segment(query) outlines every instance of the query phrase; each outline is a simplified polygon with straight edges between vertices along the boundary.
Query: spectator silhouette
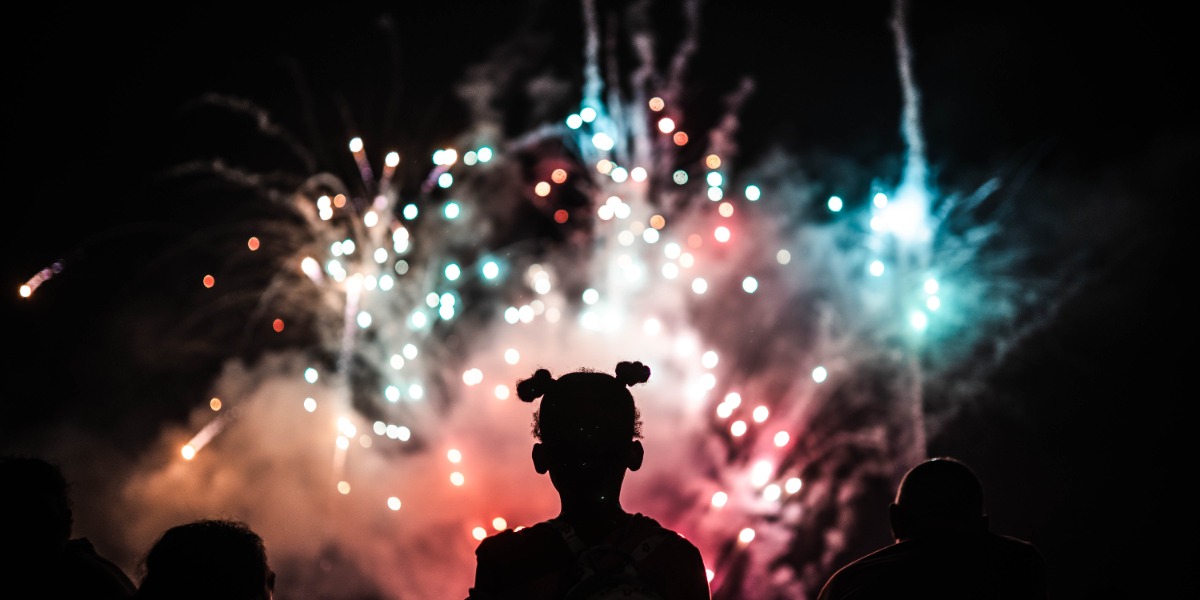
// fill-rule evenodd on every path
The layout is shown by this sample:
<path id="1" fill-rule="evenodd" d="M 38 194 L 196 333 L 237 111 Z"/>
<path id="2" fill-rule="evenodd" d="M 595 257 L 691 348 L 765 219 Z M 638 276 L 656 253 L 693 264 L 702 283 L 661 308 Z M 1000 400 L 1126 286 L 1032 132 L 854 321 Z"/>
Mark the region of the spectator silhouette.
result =
<path id="1" fill-rule="evenodd" d="M 469 592 L 469 600 L 512 599 L 534 600 L 585 597 L 585 588 L 600 589 L 608 581 L 628 599 L 650 597 L 674 600 L 710 599 L 706 572 L 700 552 L 692 543 L 644 514 L 625 512 L 619 498 L 626 470 L 637 471 L 643 463 L 640 416 L 628 387 L 648 380 L 651 369 L 639 362 L 620 362 L 614 376 L 585 369 L 554 378 L 543 368 L 517 384 L 517 395 L 526 403 L 542 397 L 539 409 L 534 413 L 532 460 L 537 474 L 548 474 L 561 499 L 559 515 L 526 528 L 501 532 L 483 540 L 476 549 L 477 566 L 474 585 Z M 616 583 L 614 571 L 629 566 L 637 573 L 632 579 Z"/>
<path id="2" fill-rule="evenodd" d="M 949 457 L 938 457 L 921 462 L 906 473 L 889 508 L 892 531 L 896 542 L 845 565 L 830 577 L 819 594 L 818 600 L 895 598 L 1005 600 L 1047 599 L 1046 568 L 1041 554 L 1030 542 L 990 532 L 985 510 L 982 484 L 974 472 L 964 463 Z"/>
<path id="3" fill-rule="evenodd" d="M 16 598 L 113 599 L 130 598 L 134 592 L 133 582 L 116 564 L 98 553 L 86 537 L 72 538 L 73 512 L 67 481 L 57 465 L 37 457 L 10 456 L 0 458 L 0 529 L 0 565 L 4 571 L 0 596 Z"/>
<path id="4" fill-rule="evenodd" d="M 242 522 L 223 519 L 203 519 L 168 528 L 155 543 L 144 560 L 144 574 L 134 598 L 140 600 L 271 600 L 274 592 L 275 576 L 269 565 L 264 543 L 261 537 Z"/>

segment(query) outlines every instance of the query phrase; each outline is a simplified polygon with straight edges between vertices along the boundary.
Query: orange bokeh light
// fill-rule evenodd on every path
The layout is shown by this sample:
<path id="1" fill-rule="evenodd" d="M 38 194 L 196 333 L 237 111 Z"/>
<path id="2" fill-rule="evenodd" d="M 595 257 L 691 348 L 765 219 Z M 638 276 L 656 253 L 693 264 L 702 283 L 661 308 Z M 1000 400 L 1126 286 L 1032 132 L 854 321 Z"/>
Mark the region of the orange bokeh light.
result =
<path id="1" fill-rule="evenodd" d="M 283 331 L 284 327 L 284 321 L 278 318 L 273 321 L 272 326 L 273 330 L 278 333 Z"/>
<path id="2" fill-rule="evenodd" d="M 562 224 L 567 222 L 569 216 L 568 212 L 564 209 L 557 209 L 554 214 L 554 219 L 557 223 Z"/>
<path id="3" fill-rule="evenodd" d="M 207 288 L 212 288 L 215 283 L 215 278 L 211 275 L 205 275 L 203 279 L 203 285 Z"/>

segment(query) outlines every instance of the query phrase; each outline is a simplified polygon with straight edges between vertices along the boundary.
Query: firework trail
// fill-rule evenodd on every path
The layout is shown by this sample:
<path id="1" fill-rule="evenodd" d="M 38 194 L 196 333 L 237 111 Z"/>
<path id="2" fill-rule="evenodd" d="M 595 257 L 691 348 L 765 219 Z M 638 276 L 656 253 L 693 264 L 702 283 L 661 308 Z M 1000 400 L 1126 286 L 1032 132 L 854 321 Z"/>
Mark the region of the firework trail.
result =
<path id="1" fill-rule="evenodd" d="M 551 97 L 531 113 L 555 115 L 509 137 L 497 126 L 508 57 L 483 66 L 459 89 L 475 120 L 454 146 L 432 151 L 432 164 L 416 184 L 396 180 L 400 162 L 426 159 L 386 154 L 379 176 L 372 164 L 377 151 L 352 137 L 349 149 L 359 181 L 349 184 L 326 172 L 304 177 L 207 163 L 187 164 L 173 174 L 182 179 L 207 174 L 249 190 L 270 209 L 228 264 L 244 266 L 249 252 L 268 275 L 239 281 L 232 266 L 203 281 L 230 302 L 252 298 L 234 347 L 248 347 L 258 335 L 304 332 L 291 342 L 229 361 L 211 383 L 211 401 L 193 411 L 186 425 L 167 426 L 120 492 L 134 515 L 125 537 L 130 548 L 145 548 L 158 532 L 185 519 L 224 513 L 248 521 L 268 540 L 284 598 L 440 598 L 464 596 L 473 579 L 473 548 L 484 535 L 551 517 L 558 510 L 554 489 L 529 466 L 531 410 L 510 397 L 513 383 L 543 366 L 558 374 L 581 367 L 609 370 L 620 360 L 642 360 L 655 374 L 636 394 L 645 424 L 646 467 L 627 478 L 626 508 L 651 515 L 693 539 L 707 560 L 715 598 L 810 598 L 866 531 L 885 525 L 855 522 L 855 515 L 874 513 L 905 468 L 924 455 L 931 432 L 924 384 L 955 367 L 955 357 L 1010 312 L 973 308 L 1012 297 L 980 258 L 998 229 L 970 222 L 973 210 L 993 196 L 995 182 L 964 196 L 939 196 L 930 190 L 902 1 L 896 3 L 893 25 L 904 101 L 905 166 L 897 184 L 877 183 L 871 199 L 815 198 L 798 165 L 780 157 L 736 169 L 738 114 L 755 87 L 746 80 L 727 95 L 725 116 L 710 131 L 689 131 L 679 107 L 689 62 L 699 43 L 699 2 L 684 3 L 684 33 L 663 74 L 655 67 L 655 38 L 637 2 L 620 14 L 602 13 L 593 0 L 584 0 L 583 86 L 578 105 L 563 118 Z M 316 160 L 263 113 L 236 100 L 211 95 L 203 103 L 254 117 L 258 133 L 281 142 L 305 166 Z M 217 311 L 189 314 L 184 329 L 204 329 Z M 613 46 L 631 45 L 634 65 L 619 61 Z"/>

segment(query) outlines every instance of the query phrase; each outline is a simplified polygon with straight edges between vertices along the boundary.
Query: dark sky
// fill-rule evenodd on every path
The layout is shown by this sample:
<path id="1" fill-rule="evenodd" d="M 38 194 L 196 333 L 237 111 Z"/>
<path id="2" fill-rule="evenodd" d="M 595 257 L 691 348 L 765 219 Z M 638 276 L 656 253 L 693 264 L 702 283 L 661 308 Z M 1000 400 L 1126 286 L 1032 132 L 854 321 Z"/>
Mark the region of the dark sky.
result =
<path id="1" fill-rule="evenodd" d="M 1058 598 L 1143 598 L 1139 585 L 1178 585 L 1168 542 L 1179 543 L 1187 462 L 1183 444 L 1186 364 L 1192 283 L 1181 238 L 1197 139 L 1191 20 L 1146 4 L 1054 6 L 1033 2 L 914 2 L 910 30 L 929 162 L 941 181 L 977 185 L 993 173 L 1012 180 L 1043 246 L 1064 250 L 1041 255 L 1043 273 L 1072 256 L 1084 272 L 1048 321 L 1017 340 L 1007 361 L 985 382 L 1000 396 L 1020 399 L 1011 410 L 982 409 L 962 416 L 961 429 L 935 441 L 932 448 L 962 455 L 983 474 L 998 524 L 1037 541 L 1047 555 Z M 161 288 L 143 295 L 159 252 L 208 209 L 199 203 L 163 194 L 158 174 L 183 159 L 231 154 L 253 163 L 259 149 L 239 131 L 186 123 L 188 103 L 212 91 L 252 99 L 312 150 L 311 159 L 322 169 L 354 175 L 344 141 L 353 135 L 413 157 L 444 144 L 467 123 L 452 86 L 498 47 L 535 63 L 514 78 L 553 73 L 579 84 L 581 21 L 574 3 L 436 2 L 377 11 L 322 5 L 297 11 L 232 8 L 157 9 L 29 7 L 5 26 L 5 202 L 4 327 L 10 367 L 0 427 L 4 450 L 25 451 L 44 442 L 38 434 L 59 418 L 127 432 L 102 406 L 129 389 L 148 389 L 189 369 L 180 364 L 138 383 L 121 356 L 153 349 L 107 348 L 117 336 L 108 317 L 121 304 L 184 302 L 181 291 Z M 774 144 L 807 160 L 816 180 L 839 156 L 866 169 L 892 164 L 905 147 L 899 132 L 900 95 L 888 2 L 836 3 L 839 8 L 708 2 L 702 7 L 704 27 L 684 101 L 698 129 L 719 115 L 722 97 L 744 76 L 756 81 L 738 133 L 744 163 L 751 163 Z M 15 296 L 19 284 L 60 258 L 68 267 L 28 302 Z M 679 36 L 668 6 L 657 9 L 664 47 Z M 160 418 L 181 418 L 186 406 L 153 406 Z M 214 353 L 193 369 L 210 376 L 222 357 Z M 260 165 L 296 168 L 303 160 L 277 156 Z M 136 454 L 140 440 L 129 438 L 125 449 Z"/>

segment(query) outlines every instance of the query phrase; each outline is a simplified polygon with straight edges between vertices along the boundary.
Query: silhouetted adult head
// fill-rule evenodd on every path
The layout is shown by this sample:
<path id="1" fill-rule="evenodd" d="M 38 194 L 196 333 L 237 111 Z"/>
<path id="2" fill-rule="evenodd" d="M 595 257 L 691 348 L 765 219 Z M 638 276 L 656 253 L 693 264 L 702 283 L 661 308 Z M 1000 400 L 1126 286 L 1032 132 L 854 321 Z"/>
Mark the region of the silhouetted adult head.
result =
<path id="1" fill-rule="evenodd" d="M 938 457 L 923 461 L 908 471 L 899 485 L 895 499 L 889 508 L 892 529 L 895 539 L 902 540 L 929 535 L 987 530 L 987 520 L 984 504 L 982 484 L 974 472 L 961 461 L 948 457 Z"/>
<path id="2" fill-rule="evenodd" d="M 0 514 L 3 521 L 0 525 L 0 541 L 4 546 L 5 553 L 17 552 L 25 556 L 32 554 L 41 555 L 58 551 L 69 539 L 72 531 L 73 521 L 67 483 L 59 467 L 40 458 L 19 456 L 0 457 L 0 483 L 4 490 L 0 495 Z"/>
<path id="3" fill-rule="evenodd" d="M 22 456 L 0 457 L 0 572 L 3 572 L 0 596 L 27 585 L 32 589 L 27 594 L 17 593 L 12 597 L 120 599 L 129 598 L 134 591 L 133 583 L 120 567 L 99 553 L 87 537 L 72 538 L 74 522 L 68 483 L 60 467 L 41 458 Z"/>
<path id="4" fill-rule="evenodd" d="M 164 532 L 143 561 L 145 573 L 136 595 L 136 599 L 213 600 L 269 600 L 273 594 L 275 576 L 269 565 L 263 540 L 244 523 L 221 519 L 204 519 L 173 527 Z"/>
<path id="5" fill-rule="evenodd" d="M 554 378 L 548 370 L 540 369 L 531 377 L 518 383 L 517 392 L 522 401 L 529 402 L 541 397 L 541 403 L 534 416 L 533 433 L 538 440 L 533 449 L 533 462 L 538 473 L 549 473 L 556 488 L 565 497 L 584 496 L 602 498 L 618 493 L 625 469 L 636 470 L 641 467 L 644 451 L 637 438 L 641 437 L 640 415 L 628 387 L 649 380 L 650 368 L 639 362 L 619 362 L 613 375 L 585 369 Z"/>

